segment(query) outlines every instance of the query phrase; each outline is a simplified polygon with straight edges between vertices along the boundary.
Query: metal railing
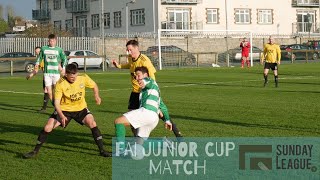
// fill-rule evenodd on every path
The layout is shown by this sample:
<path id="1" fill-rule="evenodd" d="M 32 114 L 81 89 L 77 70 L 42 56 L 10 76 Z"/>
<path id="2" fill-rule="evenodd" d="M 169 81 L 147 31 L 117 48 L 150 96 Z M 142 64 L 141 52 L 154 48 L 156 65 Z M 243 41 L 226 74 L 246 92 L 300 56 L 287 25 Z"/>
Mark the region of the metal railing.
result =
<path id="1" fill-rule="evenodd" d="M 319 6 L 319 0 L 314 0 L 304 1 L 302 2 L 298 0 L 292 0 L 292 7 L 314 7 Z"/>
<path id="2" fill-rule="evenodd" d="M 162 21 L 161 24 L 162 29 L 169 29 L 186 30 L 202 30 L 203 28 L 203 22 L 196 22 L 180 21 Z"/>
<path id="3" fill-rule="evenodd" d="M 32 10 L 32 19 L 35 20 L 47 20 L 51 19 L 51 13 L 50 9 L 41 9 L 37 10 Z"/>
<path id="4" fill-rule="evenodd" d="M 164 4 L 197 4 L 202 2 L 202 0 L 161 0 L 161 3 Z"/>

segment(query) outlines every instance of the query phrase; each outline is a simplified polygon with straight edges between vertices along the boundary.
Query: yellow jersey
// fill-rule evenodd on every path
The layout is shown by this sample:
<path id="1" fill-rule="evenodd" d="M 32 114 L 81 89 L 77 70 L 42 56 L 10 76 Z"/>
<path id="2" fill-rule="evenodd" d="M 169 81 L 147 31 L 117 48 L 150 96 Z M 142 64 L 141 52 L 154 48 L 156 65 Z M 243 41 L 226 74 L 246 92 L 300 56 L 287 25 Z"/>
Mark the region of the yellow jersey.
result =
<path id="1" fill-rule="evenodd" d="M 131 74 L 131 82 L 133 90 L 133 92 L 140 93 L 140 87 L 136 79 L 135 78 L 135 70 L 137 67 L 141 67 L 143 66 L 147 68 L 149 73 L 149 77 L 155 80 L 155 76 L 156 70 L 150 60 L 146 55 L 142 54 L 141 53 L 137 59 L 133 59 L 130 55 L 128 58 L 128 63 L 119 65 L 118 68 L 127 69 L 129 69 Z"/>
<path id="2" fill-rule="evenodd" d="M 70 83 L 65 77 L 60 78 L 55 87 L 55 99 L 60 99 L 60 104 L 62 112 L 63 111 L 73 112 L 80 111 L 87 107 L 87 104 L 85 100 L 85 88 L 93 88 L 96 84 L 88 75 L 84 74 L 82 75 L 78 75 L 76 80 L 74 83 Z"/>
<path id="3" fill-rule="evenodd" d="M 281 58 L 281 51 L 279 45 L 275 44 L 269 44 L 269 43 L 264 45 L 263 58 L 266 61 L 264 62 L 271 63 L 275 63 L 280 62 Z"/>

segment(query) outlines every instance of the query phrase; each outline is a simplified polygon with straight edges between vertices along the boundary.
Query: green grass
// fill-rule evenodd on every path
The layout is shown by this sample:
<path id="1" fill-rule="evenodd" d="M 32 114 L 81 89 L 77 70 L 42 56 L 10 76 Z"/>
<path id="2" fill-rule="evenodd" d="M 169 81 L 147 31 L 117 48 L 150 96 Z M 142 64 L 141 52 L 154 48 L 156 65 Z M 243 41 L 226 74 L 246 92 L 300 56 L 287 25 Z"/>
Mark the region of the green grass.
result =
<path id="1" fill-rule="evenodd" d="M 280 87 L 275 89 L 272 74 L 269 75 L 270 84 L 263 89 L 262 66 L 256 66 L 250 69 L 230 68 L 214 68 L 163 70 L 157 73 L 157 81 L 160 86 L 163 98 L 169 109 L 172 118 L 177 124 L 184 136 L 191 137 L 280 137 L 295 136 L 320 137 L 319 111 L 320 107 L 320 63 L 311 63 L 309 64 L 289 64 L 280 66 Z M 89 129 L 81 126 L 74 122 L 70 123 L 66 129 L 58 128 L 50 134 L 47 142 L 36 159 L 24 160 L 20 155 L 33 149 L 37 137 L 49 115 L 53 111 L 52 107 L 48 110 L 48 114 L 40 114 L 35 111 L 41 107 L 42 101 L 41 88 L 42 84 L 40 76 L 28 81 L 21 75 L 20 76 L 0 78 L 0 155 L 0 179 L 104 179 L 111 179 L 111 160 L 98 156 L 98 152 Z M 100 106 L 95 105 L 92 92 L 88 89 L 87 98 L 88 106 L 93 113 L 100 129 L 104 136 L 104 140 L 107 149 L 111 151 L 111 139 L 114 135 L 113 120 L 126 111 L 128 98 L 130 93 L 129 73 L 125 71 L 114 71 L 103 73 L 88 73 L 99 85 L 103 102 Z M 164 130 L 162 121 L 151 135 L 155 137 L 174 136 L 169 132 Z M 15 93 L 6 91 L 15 91 Z"/>

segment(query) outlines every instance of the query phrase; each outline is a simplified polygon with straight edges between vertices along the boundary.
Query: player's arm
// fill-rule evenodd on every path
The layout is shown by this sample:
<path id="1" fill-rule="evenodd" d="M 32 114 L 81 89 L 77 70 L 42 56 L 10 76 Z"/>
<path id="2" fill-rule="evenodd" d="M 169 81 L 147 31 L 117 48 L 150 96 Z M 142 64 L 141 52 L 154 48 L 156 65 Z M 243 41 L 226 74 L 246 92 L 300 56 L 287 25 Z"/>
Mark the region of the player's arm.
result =
<path id="1" fill-rule="evenodd" d="M 247 42 L 246 45 L 247 48 L 250 48 L 251 46 L 250 42 Z"/>
<path id="2" fill-rule="evenodd" d="M 61 59 L 61 67 L 59 62 L 59 68 L 63 76 L 65 73 L 65 68 L 68 62 L 67 57 L 62 49 L 60 49 L 59 54 L 59 55 Z"/>
<path id="3" fill-rule="evenodd" d="M 41 61 L 44 61 L 44 52 L 42 48 L 41 48 L 38 56 L 37 57 L 35 65 L 35 67 L 34 71 L 36 71 L 36 74 L 38 72 L 39 64 L 43 62 Z"/>
<path id="4" fill-rule="evenodd" d="M 37 74 L 38 71 L 35 71 L 34 69 L 34 71 L 27 75 L 26 78 L 28 80 Z"/>
<path id="5" fill-rule="evenodd" d="M 172 123 L 171 123 L 169 114 L 167 106 L 166 106 L 162 100 L 161 96 L 160 99 L 160 104 L 159 108 L 161 112 L 161 113 L 163 116 L 163 120 L 165 123 L 165 128 L 169 129 L 171 132 L 172 128 Z"/>
<path id="6" fill-rule="evenodd" d="M 277 51 L 276 49 L 277 57 L 277 63 L 280 64 L 281 58 L 281 51 L 279 46 L 277 46 Z"/>
<path id="7" fill-rule="evenodd" d="M 60 85 L 61 84 L 57 84 L 55 88 L 54 98 L 55 97 L 54 103 L 55 109 L 59 116 L 61 120 L 62 127 L 66 127 L 65 126 L 67 119 L 63 113 L 61 109 L 60 102 L 61 102 L 62 94 L 62 89 Z"/>
<path id="8" fill-rule="evenodd" d="M 99 90 L 98 86 L 89 76 L 85 74 L 84 76 L 85 80 L 85 86 L 89 88 L 93 89 L 94 95 L 95 100 L 97 105 L 100 105 L 101 103 L 101 99 L 99 94 Z"/>
<path id="9" fill-rule="evenodd" d="M 112 60 L 113 65 L 117 68 L 122 69 L 129 69 L 130 67 L 130 63 L 120 64 L 115 60 Z"/>
<path id="10" fill-rule="evenodd" d="M 265 45 L 264 48 L 260 58 L 260 62 L 262 65 L 265 60 L 266 55 L 267 51 L 267 49 Z"/>

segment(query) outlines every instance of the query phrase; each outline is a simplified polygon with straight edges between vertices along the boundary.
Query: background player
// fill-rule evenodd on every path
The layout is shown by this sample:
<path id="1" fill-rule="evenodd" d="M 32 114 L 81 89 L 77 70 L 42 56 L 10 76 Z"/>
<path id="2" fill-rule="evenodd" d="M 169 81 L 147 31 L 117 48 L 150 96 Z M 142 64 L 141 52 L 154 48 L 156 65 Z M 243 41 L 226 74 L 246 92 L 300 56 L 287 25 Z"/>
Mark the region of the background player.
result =
<path id="1" fill-rule="evenodd" d="M 264 85 L 265 87 L 268 83 L 268 75 L 269 69 L 272 69 L 274 74 L 275 83 L 275 87 L 278 87 L 278 65 L 280 65 L 281 55 L 281 51 L 279 45 L 275 44 L 274 42 L 274 38 L 270 36 L 269 38 L 269 42 L 268 43 L 264 45 L 263 55 L 261 61 L 262 64 L 264 60 L 265 61 L 264 66 L 264 76 L 265 82 L 264 80 Z"/>
<path id="2" fill-rule="evenodd" d="M 250 42 L 248 42 L 246 37 L 244 37 L 242 42 L 240 44 L 241 49 L 242 53 L 241 69 L 242 68 L 244 68 L 244 63 L 246 62 L 248 69 L 250 66 L 249 60 L 249 56 L 250 46 L 251 48 Z"/>

